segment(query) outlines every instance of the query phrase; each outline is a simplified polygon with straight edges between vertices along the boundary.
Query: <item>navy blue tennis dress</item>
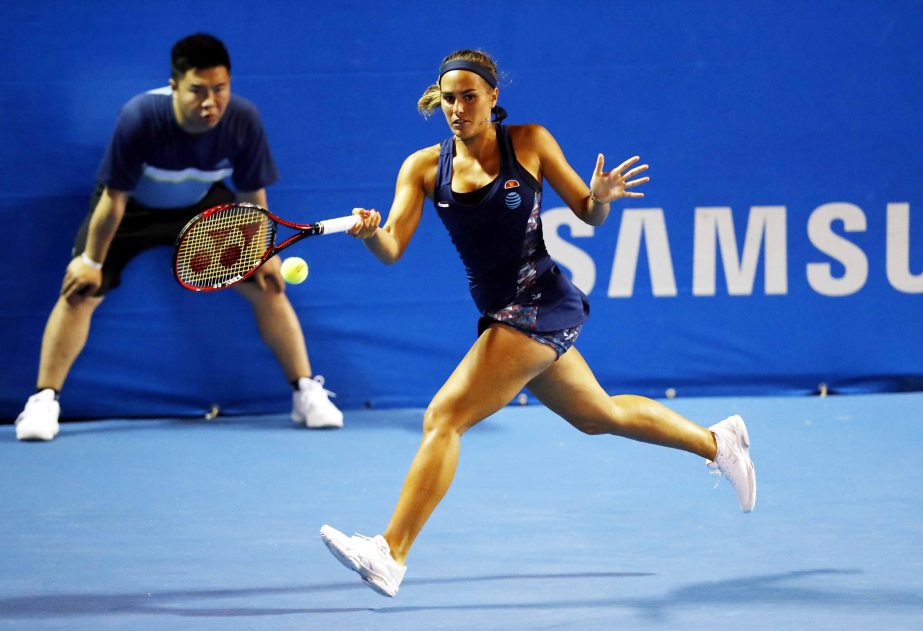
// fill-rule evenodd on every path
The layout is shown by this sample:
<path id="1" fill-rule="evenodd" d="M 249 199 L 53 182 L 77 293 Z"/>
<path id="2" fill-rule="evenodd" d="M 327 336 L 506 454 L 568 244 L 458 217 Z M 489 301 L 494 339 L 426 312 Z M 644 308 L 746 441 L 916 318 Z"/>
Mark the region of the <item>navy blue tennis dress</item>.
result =
<path id="1" fill-rule="evenodd" d="M 548 254 L 543 238 L 541 220 L 541 184 L 517 161 L 507 127 L 498 123 L 496 127 L 500 156 L 500 171 L 498 177 L 485 187 L 471 193 L 455 193 L 451 190 L 454 137 L 442 141 L 434 193 L 434 201 L 438 214 L 446 227 L 466 269 L 471 294 L 482 316 L 479 322 L 479 333 L 492 321 L 502 322 L 554 347 L 559 355 L 570 346 L 589 313 L 588 299 L 561 271 Z M 557 337 L 563 347 L 544 338 Z"/>

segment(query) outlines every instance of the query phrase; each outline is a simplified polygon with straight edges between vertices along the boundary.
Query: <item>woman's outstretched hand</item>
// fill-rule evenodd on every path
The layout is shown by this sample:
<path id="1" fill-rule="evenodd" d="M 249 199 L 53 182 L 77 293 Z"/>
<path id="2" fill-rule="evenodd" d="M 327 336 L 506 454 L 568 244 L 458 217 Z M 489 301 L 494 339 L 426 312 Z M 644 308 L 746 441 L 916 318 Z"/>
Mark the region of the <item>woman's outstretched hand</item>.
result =
<path id="1" fill-rule="evenodd" d="M 635 177 L 650 168 L 646 163 L 627 170 L 641 159 L 637 156 L 631 157 L 614 169 L 607 172 L 603 172 L 604 156 L 601 152 L 597 159 L 596 167 L 590 182 L 590 193 L 595 202 L 606 203 L 617 200 L 623 197 L 639 198 L 644 197 L 644 193 L 628 190 L 649 181 L 650 177 Z"/>

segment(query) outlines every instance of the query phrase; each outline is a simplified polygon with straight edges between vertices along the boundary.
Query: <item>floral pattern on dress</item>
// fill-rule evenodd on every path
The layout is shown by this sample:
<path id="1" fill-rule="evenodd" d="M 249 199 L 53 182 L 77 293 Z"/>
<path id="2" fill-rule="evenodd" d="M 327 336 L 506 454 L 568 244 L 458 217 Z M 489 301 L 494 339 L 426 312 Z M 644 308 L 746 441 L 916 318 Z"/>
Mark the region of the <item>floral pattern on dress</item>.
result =
<path id="1" fill-rule="evenodd" d="M 490 318 L 530 332 L 535 330 L 538 313 L 537 303 L 541 297 L 541 291 L 535 286 L 538 275 L 536 253 L 540 251 L 541 241 L 540 194 L 536 193 L 533 209 L 527 222 L 517 279 L 517 290 L 513 302 L 498 310 L 484 314 Z"/>

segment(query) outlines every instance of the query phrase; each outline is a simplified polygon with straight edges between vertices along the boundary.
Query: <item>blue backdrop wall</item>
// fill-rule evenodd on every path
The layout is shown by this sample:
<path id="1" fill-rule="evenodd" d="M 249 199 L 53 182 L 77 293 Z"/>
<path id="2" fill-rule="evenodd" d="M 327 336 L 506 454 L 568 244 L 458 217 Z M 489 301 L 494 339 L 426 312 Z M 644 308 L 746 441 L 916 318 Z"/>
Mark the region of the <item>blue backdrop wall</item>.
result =
<path id="1" fill-rule="evenodd" d="M 5 175 L 0 210 L 7 236 L 0 287 L 0 418 L 13 418 L 33 388 L 40 341 L 100 159 L 119 108 L 131 95 L 166 83 L 171 42 L 203 29 L 224 38 L 232 53 L 234 90 L 259 105 L 283 179 L 269 190 L 270 206 L 284 216 L 304 220 L 347 212 L 356 205 L 388 209 L 398 167 L 407 154 L 449 135 L 442 119 L 421 120 L 415 99 L 434 79 L 440 58 L 457 47 L 480 47 L 495 55 L 504 73 L 500 100 L 512 123 L 541 122 L 556 136 L 573 166 L 588 179 L 597 152 L 605 152 L 610 166 L 635 153 L 652 165 L 646 198 L 622 205 L 599 229 L 579 224 L 549 190 L 544 218 L 549 249 L 592 299 L 592 316 L 578 344 L 608 391 L 650 394 L 809 393 L 825 382 L 832 391 L 923 388 L 923 2 L 708 2 L 470 2 L 460 6 L 422 2 L 204 2 L 82 2 L 10 0 L 0 27 L 5 51 L 0 59 L 0 167 Z M 306 330 L 312 360 L 344 407 L 425 405 L 474 338 L 476 313 L 468 298 L 462 267 L 430 205 L 404 260 L 392 267 L 379 266 L 358 242 L 337 235 L 298 246 L 313 270 L 306 284 L 288 289 Z M 281 412 L 290 404 L 282 373 L 258 338 L 248 307 L 232 292 L 186 294 L 170 278 L 169 251 L 148 252 L 128 267 L 124 285 L 98 310 L 89 344 L 71 374 L 63 398 L 65 417 L 197 415 L 215 401 L 230 413 Z"/>

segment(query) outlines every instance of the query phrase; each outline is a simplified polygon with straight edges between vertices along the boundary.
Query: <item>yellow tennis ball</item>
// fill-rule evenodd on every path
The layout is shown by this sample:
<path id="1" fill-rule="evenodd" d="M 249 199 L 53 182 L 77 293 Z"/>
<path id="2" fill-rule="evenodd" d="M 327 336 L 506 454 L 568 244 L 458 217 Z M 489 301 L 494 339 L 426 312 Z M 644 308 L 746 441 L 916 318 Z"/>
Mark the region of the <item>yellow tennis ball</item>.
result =
<path id="1" fill-rule="evenodd" d="M 307 278 L 309 270 L 308 265 L 305 260 L 299 257 L 289 257 L 282 262 L 281 269 L 281 273 L 286 282 L 292 284 L 300 284 Z"/>

